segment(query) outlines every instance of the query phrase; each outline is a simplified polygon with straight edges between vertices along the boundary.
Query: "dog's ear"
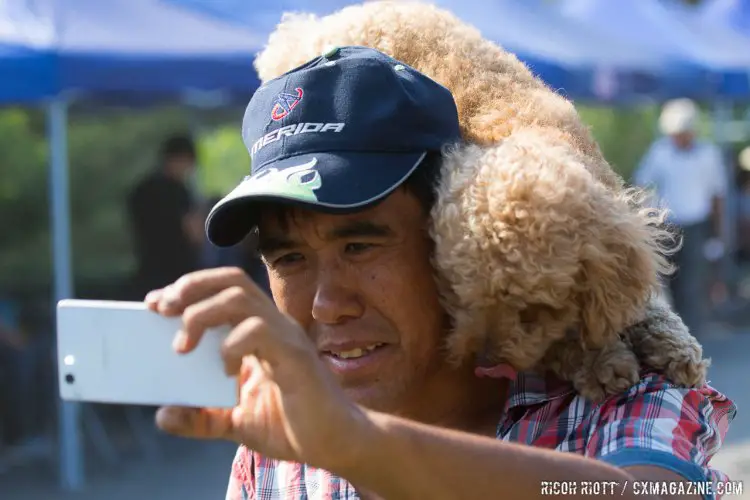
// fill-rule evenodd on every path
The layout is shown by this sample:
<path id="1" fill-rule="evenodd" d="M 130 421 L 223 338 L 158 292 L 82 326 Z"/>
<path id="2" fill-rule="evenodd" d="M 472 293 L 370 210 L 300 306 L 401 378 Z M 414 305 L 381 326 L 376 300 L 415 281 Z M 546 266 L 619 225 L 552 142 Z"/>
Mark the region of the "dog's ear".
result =
<path id="1" fill-rule="evenodd" d="M 475 354 L 476 349 L 490 347 L 492 359 L 509 362 L 521 370 L 538 364 L 551 345 L 573 331 L 578 331 L 583 347 L 600 348 L 616 340 L 624 328 L 642 317 L 643 309 L 665 263 L 659 251 L 659 229 L 651 224 L 651 215 L 639 211 L 632 192 L 603 184 L 597 174 L 603 165 L 586 165 L 588 157 L 564 139 L 557 128 L 529 126 L 516 130 L 493 147 L 465 145 L 446 155 L 436 203 L 432 213 L 432 235 L 435 242 L 435 265 L 440 275 L 447 309 L 454 314 L 455 330 L 447 341 L 455 359 Z"/>
<path id="2" fill-rule="evenodd" d="M 647 302 L 658 289 L 660 275 L 666 274 L 671 270 L 665 256 L 674 246 L 675 238 L 664 226 L 664 213 L 653 209 L 642 208 L 643 192 L 632 188 L 614 192 L 603 189 L 592 189 L 590 206 L 596 216 L 586 231 L 588 240 L 581 248 L 581 270 L 577 280 L 579 291 L 576 295 L 580 306 L 581 328 L 581 340 L 584 347 L 601 348 L 608 344 L 628 327 L 641 319 Z"/>

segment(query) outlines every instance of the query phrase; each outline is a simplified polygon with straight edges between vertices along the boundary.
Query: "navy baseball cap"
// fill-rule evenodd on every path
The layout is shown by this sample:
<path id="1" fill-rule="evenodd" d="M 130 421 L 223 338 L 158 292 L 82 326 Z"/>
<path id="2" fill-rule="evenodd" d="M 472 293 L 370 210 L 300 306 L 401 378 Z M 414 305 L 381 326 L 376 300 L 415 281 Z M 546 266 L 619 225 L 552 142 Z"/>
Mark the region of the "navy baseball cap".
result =
<path id="1" fill-rule="evenodd" d="M 348 46 L 333 49 L 297 68 L 265 84 L 256 91 L 248 105 L 243 119 L 242 136 L 251 157 L 251 171 L 235 189 L 213 207 L 206 221 L 207 237 L 214 245 L 225 247 L 239 243 L 258 223 L 257 202 L 278 202 L 301 205 L 329 213 L 347 213 L 363 209 L 382 200 L 407 179 L 429 152 L 437 151 L 460 140 L 459 120 L 454 99 L 449 90 L 407 65 L 371 48 Z"/>

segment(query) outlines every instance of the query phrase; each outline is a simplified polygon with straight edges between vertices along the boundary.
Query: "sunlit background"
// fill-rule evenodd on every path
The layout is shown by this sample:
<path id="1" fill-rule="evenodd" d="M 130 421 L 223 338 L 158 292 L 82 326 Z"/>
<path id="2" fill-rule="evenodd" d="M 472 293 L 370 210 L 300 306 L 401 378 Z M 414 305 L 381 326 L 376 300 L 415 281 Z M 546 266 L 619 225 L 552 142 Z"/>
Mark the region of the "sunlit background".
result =
<path id="1" fill-rule="evenodd" d="M 137 264 L 125 206 L 129 191 L 158 163 L 157 152 L 165 136 L 187 132 L 197 140 L 199 170 L 193 186 L 203 204 L 231 189 L 249 171 L 249 158 L 238 131 L 244 107 L 258 83 L 251 61 L 284 11 L 297 10 L 328 14 L 349 2 L 329 0 L 0 0 L 0 319 L 21 341 L 0 338 L 0 500 L 65 498 L 78 499 L 222 499 L 233 453 L 231 444 L 187 442 L 156 433 L 148 409 L 98 405 L 60 405 L 55 391 L 53 303 L 61 297 L 124 299 Z M 716 462 L 735 479 L 750 479 L 750 390 L 744 383 L 750 376 L 750 266 L 736 257 L 742 244 L 744 215 L 738 207 L 750 189 L 737 180 L 750 166 L 750 153 L 739 154 L 750 142 L 750 0 L 661 1 L 657 0 L 443 0 L 435 2 L 477 26 L 485 36 L 513 51 L 556 90 L 573 99 L 614 168 L 628 181 L 656 136 L 660 105 L 670 98 L 690 97 L 700 105 L 699 132 L 722 148 L 729 187 L 725 223 L 726 251 L 712 265 L 704 296 L 711 307 L 709 324 L 698 335 L 712 361 L 711 383 L 737 401 L 740 413 Z"/>

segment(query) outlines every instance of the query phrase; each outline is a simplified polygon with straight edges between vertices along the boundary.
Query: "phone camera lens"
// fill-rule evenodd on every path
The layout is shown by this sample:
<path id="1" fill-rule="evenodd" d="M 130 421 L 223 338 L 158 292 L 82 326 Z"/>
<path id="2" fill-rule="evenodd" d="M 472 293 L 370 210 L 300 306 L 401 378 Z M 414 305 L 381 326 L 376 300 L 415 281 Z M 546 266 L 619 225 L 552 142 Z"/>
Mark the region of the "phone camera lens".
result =
<path id="1" fill-rule="evenodd" d="M 71 384 L 73 384 L 75 381 L 75 377 L 71 374 L 67 374 L 66 376 L 65 374 L 65 379 L 66 383 Z"/>

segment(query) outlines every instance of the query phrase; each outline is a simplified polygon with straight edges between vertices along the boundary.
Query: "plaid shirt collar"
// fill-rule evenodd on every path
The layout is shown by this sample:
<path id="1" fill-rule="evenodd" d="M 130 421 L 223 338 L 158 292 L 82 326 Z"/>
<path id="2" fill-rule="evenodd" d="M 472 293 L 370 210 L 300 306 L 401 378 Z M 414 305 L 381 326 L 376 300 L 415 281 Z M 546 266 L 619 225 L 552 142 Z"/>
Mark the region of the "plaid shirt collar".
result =
<path id="1" fill-rule="evenodd" d="M 562 381 L 551 374 L 542 375 L 531 371 L 519 373 L 512 387 L 507 407 L 509 409 L 543 404 L 570 394 L 574 393 L 573 386 L 569 383 Z"/>

